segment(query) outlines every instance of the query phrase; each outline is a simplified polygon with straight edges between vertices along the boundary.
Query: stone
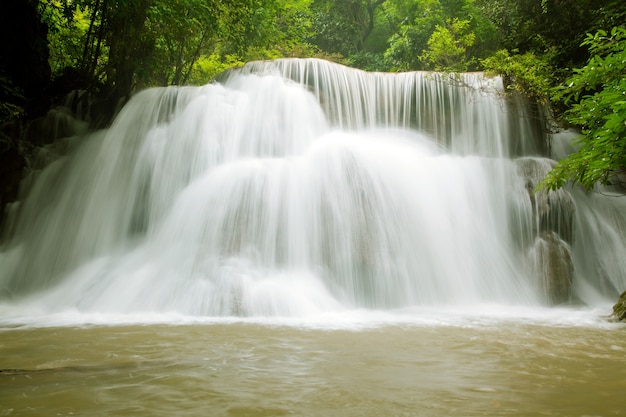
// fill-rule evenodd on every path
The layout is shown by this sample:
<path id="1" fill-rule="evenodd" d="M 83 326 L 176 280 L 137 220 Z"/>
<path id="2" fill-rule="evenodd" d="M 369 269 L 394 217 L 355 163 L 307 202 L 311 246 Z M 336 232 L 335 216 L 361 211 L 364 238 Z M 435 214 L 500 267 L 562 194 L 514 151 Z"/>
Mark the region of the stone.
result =
<path id="1" fill-rule="evenodd" d="M 570 302 L 572 281 L 574 269 L 571 250 L 568 244 L 559 238 L 557 234 L 553 232 L 545 232 L 538 238 L 534 249 L 536 254 L 535 258 L 537 274 L 546 298 L 548 302 L 556 305 Z"/>
<path id="2" fill-rule="evenodd" d="M 618 301 L 613 307 L 613 312 L 611 318 L 617 321 L 622 321 L 622 322 L 626 321 L 626 290 L 620 296 Z"/>
<path id="3" fill-rule="evenodd" d="M 571 249 L 571 245 L 573 241 L 573 226 L 575 215 L 575 206 L 574 201 L 569 191 L 565 189 L 550 192 L 543 190 L 536 192 L 537 185 L 554 166 L 556 162 L 547 158 L 529 157 L 516 159 L 517 168 L 523 179 L 532 210 L 532 216 L 534 220 L 529 223 L 531 239 L 524 243 L 530 245 L 530 251 L 539 283 L 544 293 L 547 302 L 551 304 L 560 304 L 569 302 L 571 297 L 571 288 L 574 271 Z"/>

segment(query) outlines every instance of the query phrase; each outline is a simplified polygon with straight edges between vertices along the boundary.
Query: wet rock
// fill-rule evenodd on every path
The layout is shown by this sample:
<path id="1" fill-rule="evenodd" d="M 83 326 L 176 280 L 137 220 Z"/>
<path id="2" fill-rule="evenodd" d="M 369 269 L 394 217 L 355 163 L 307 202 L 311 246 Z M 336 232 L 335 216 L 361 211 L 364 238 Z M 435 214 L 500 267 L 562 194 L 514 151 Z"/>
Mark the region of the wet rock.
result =
<path id="1" fill-rule="evenodd" d="M 550 191 L 543 190 L 536 192 L 537 186 L 545 176 L 554 166 L 556 162 L 550 159 L 542 158 L 524 157 L 516 160 L 518 171 L 522 177 L 532 209 L 532 220 L 527 227 L 533 229 L 527 232 L 532 237 L 530 241 L 532 258 L 537 276 L 544 291 L 547 301 L 554 304 L 567 303 L 570 299 L 572 282 L 574 270 L 570 245 L 573 240 L 573 227 L 575 212 L 574 200 L 568 190 L 562 189 L 555 191 Z"/>
<path id="2" fill-rule="evenodd" d="M 613 312 L 611 318 L 617 321 L 626 321 L 626 290 L 621 294 L 617 303 L 613 307 Z"/>
<path id="3" fill-rule="evenodd" d="M 54 143 L 60 139 L 82 134 L 87 132 L 88 128 L 88 124 L 76 118 L 74 114 L 66 107 L 59 106 L 49 110 L 45 116 L 34 120 L 27 125 L 24 130 L 23 140 L 36 146 L 42 146 Z"/>
<path id="4" fill-rule="evenodd" d="M 17 120 L 0 126 L 0 232 L 4 230 L 8 204 L 16 201 L 20 195 L 23 182 L 34 169 L 42 168 L 45 164 L 37 163 L 40 154 L 44 153 L 47 148 L 64 149 L 67 138 L 79 136 L 87 132 L 89 128 L 87 123 L 76 118 L 68 108 L 59 106 L 50 110 L 45 116 L 25 121 Z M 46 162 L 51 162 L 50 158 Z"/>
<path id="5" fill-rule="evenodd" d="M 535 246 L 537 275 L 540 281 L 540 285 L 543 289 L 547 301 L 553 304 L 562 304 L 570 301 L 572 280 L 574 270 L 570 246 L 564 241 L 554 232 L 545 232 L 538 238 Z"/>
<path id="6" fill-rule="evenodd" d="M 572 197 L 568 190 L 562 189 L 554 191 L 541 190 L 537 192 L 535 191 L 538 185 L 552 168 L 556 165 L 555 161 L 544 158 L 537 158 L 528 157 L 516 159 L 518 170 L 524 179 L 527 192 L 533 208 L 533 213 L 537 219 L 538 230 L 534 232 L 538 234 L 543 232 L 550 231 L 556 232 L 566 242 L 571 243 L 573 238 L 573 221 L 575 213 L 575 205 Z"/>

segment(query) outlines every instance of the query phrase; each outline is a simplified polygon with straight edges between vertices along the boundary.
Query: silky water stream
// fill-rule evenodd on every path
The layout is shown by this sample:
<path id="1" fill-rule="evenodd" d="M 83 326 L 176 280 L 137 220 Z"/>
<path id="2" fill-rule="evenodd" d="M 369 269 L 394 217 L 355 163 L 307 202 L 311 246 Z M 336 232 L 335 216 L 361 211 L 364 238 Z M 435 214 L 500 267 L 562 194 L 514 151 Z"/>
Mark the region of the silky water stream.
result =
<path id="1" fill-rule="evenodd" d="M 476 74 L 447 75 L 428 73 L 385 74 L 361 72 L 323 61 L 294 59 L 251 63 L 204 87 L 150 89 L 133 96 L 109 129 L 67 140 L 66 151 L 25 184 L 24 199 L 12 213 L 0 256 L 0 415 L 423 416 L 605 416 L 626 414 L 626 327 L 606 320 L 612 304 L 626 285 L 626 215 L 624 199 L 611 192 L 587 193 L 574 189 L 534 194 L 536 184 L 553 164 L 544 123 L 525 103 L 505 100 L 499 80 Z"/>

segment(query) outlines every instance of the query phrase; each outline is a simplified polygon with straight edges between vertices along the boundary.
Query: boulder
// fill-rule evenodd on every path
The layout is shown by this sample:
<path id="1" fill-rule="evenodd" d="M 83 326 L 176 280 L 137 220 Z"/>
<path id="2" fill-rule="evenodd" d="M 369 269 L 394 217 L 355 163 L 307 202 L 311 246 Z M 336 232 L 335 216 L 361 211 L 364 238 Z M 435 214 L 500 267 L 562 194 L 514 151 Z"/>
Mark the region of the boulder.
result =
<path id="1" fill-rule="evenodd" d="M 571 244 L 573 240 L 573 221 L 575 214 L 575 206 L 574 201 L 570 193 L 565 189 L 561 189 L 553 191 L 541 190 L 537 192 L 535 190 L 541 181 L 556 164 L 552 159 L 532 157 L 526 157 L 516 159 L 518 171 L 524 179 L 527 193 L 532 205 L 533 213 L 537 220 L 536 224 L 539 230 L 534 230 L 535 235 L 544 232 L 556 232 L 561 239 Z"/>
<path id="2" fill-rule="evenodd" d="M 617 321 L 626 321 L 626 290 L 621 294 L 617 303 L 613 307 L 613 312 L 611 318 Z"/>
<path id="3" fill-rule="evenodd" d="M 554 191 L 541 190 L 536 192 L 537 185 L 554 166 L 556 162 L 547 158 L 529 157 L 515 159 L 518 171 L 523 179 L 526 191 L 532 210 L 532 220 L 526 226 L 530 229 L 522 236 L 532 236 L 526 242 L 537 277 L 540 286 L 543 290 L 546 301 L 551 304 L 560 304 L 570 301 L 571 289 L 574 270 L 571 249 L 571 245 L 573 241 L 573 226 L 575 214 L 575 205 L 571 194 L 565 189 Z"/>
<path id="4" fill-rule="evenodd" d="M 571 250 L 568 244 L 564 241 L 554 232 L 544 233 L 537 239 L 534 249 L 535 253 L 535 266 L 540 283 L 539 284 L 543 290 L 547 301 L 552 304 L 562 304 L 570 301 L 572 280 L 574 269 Z"/>

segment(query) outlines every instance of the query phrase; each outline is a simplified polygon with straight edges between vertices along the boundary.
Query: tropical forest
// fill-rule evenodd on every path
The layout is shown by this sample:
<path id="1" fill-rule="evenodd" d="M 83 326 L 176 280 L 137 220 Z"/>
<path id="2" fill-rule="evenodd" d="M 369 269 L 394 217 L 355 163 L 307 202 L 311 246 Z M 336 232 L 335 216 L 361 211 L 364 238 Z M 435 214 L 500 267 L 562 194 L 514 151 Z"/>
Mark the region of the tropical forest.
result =
<path id="1" fill-rule="evenodd" d="M 504 76 L 507 90 L 514 90 L 551 107 L 558 124 L 578 127 L 584 134 L 581 151 L 561 163 L 543 185 L 554 190 L 570 180 L 590 188 L 598 181 L 605 181 L 625 165 L 625 103 L 626 5 L 620 0 L 296 0 L 244 0 L 222 1 L 188 0 L 5 0 L 2 6 L 2 63 L 0 67 L 0 123 L 5 124 L 38 117 L 63 96 L 74 90 L 85 90 L 105 107 L 94 124 L 108 124 L 120 100 L 125 100 L 134 92 L 152 86 L 203 85 L 225 70 L 253 60 L 268 60 L 287 57 L 320 58 L 368 71 L 400 72 L 425 70 L 451 72 L 483 71 Z M 16 135 L 9 132 L 2 143 L 6 153 Z"/>
<path id="2" fill-rule="evenodd" d="M 626 403 L 626 1 L 617 0 L 0 0 L 0 416 L 429 417 L 625 416 Z"/>

